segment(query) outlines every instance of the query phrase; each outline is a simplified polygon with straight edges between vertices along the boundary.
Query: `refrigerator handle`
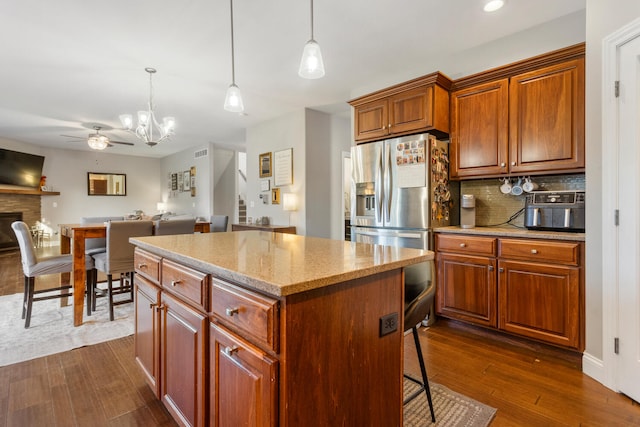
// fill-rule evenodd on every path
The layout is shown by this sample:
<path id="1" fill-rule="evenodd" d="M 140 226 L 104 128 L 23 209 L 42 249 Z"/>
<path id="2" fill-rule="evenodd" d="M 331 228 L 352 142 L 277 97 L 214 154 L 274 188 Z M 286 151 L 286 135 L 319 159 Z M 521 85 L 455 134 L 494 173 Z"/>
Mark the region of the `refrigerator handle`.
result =
<path id="1" fill-rule="evenodd" d="M 386 157 L 385 168 L 385 212 L 386 216 L 385 221 L 391 221 L 391 205 L 393 193 L 393 183 L 391 169 L 391 148 L 389 144 L 385 144 L 385 153 Z"/>
<path id="2" fill-rule="evenodd" d="M 383 165 L 382 164 L 383 157 L 381 153 L 378 157 L 376 164 L 375 190 L 375 202 L 374 200 L 375 208 L 375 213 L 376 221 L 384 221 L 383 217 L 382 202 L 383 197 L 382 184 Z"/>

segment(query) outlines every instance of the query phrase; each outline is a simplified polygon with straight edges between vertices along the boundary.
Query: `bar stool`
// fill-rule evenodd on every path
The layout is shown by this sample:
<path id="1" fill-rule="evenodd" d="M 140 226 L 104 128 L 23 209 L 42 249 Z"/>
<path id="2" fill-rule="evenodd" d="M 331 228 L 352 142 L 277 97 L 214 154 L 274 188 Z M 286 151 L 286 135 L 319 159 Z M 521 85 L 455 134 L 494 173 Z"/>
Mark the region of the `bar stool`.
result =
<path id="1" fill-rule="evenodd" d="M 404 399 L 403 404 L 405 405 L 425 391 L 430 410 L 432 422 L 436 422 L 433 406 L 431 394 L 421 347 L 419 339 L 417 327 L 425 318 L 430 312 L 435 294 L 435 268 L 433 260 L 408 266 L 404 268 L 405 283 L 404 331 L 411 329 L 413 335 L 422 377 L 421 381 L 404 373 L 404 377 L 421 386 L 409 396 Z"/>

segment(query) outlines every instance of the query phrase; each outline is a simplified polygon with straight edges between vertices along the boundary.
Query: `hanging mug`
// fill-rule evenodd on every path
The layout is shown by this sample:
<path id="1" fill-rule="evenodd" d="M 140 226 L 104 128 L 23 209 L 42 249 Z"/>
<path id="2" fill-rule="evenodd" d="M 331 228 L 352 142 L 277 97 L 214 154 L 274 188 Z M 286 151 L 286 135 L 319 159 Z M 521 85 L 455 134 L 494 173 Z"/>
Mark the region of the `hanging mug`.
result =
<path id="1" fill-rule="evenodd" d="M 504 182 L 500 187 L 500 191 L 504 194 L 510 194 L 512 190 L 512 186 L 509 178 L 503 178 L 502 181 Z"/>
<path id="2" fill-rule="evenodd" d="M 522 194 L 523 193 L 523 189 L 521 185 L 521 180 L 519 177 L 517 181 L 512 187 L 511 190 L 511 194 L 514 195 L 518 196 Z"/>
<path id="3" fill-rule="evenodd" d="M 522 189 L 526 192 L 531 192 L 537 190 L 539 187 L 537 183 L 532 182 L 530 177 L 526 177 L 524 182 L 522 186 Z"/>

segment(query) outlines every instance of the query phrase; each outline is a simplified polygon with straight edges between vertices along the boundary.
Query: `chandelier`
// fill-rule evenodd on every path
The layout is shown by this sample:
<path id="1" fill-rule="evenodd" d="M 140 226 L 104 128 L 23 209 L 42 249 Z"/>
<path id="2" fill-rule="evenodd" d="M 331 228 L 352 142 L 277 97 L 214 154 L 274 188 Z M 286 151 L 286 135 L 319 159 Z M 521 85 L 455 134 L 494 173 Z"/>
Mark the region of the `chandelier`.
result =
<path id="1" fill-rule="evenodd" d="M 157 120 L 155 116 L 153 102 L 153 91 L 152 76 L 157 70 L 149 67 L 144 70 L 149 73 L 150 91 L 147 111 L 138 111 L 137 114 L 138 123 L 134 130 L 133 125 L 133 118 L 131 114 L 123 114 L 119 116 L 123 126 L 126 130 L 135 134 L 140 139 L 150 146 L 154 146 L 174 135 L 175 121 L 175 117 L 164 117 L 161 125 Z"/>

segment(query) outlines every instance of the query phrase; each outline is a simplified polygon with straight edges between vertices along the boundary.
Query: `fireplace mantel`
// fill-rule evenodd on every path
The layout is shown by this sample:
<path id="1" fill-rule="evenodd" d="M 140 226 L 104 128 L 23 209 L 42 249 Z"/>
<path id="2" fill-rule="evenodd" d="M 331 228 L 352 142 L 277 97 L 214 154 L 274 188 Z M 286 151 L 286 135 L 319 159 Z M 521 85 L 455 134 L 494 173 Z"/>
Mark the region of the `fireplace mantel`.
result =
<path id="1" fill-rule="evenodd" d="M 51 196 L 60 195 L 60 192 L 48 191 L 43 191 L 36 189 L 18 189 L 0 188 L 0 194 L 19 194 L 28 195 L 47 196 Z"/>

